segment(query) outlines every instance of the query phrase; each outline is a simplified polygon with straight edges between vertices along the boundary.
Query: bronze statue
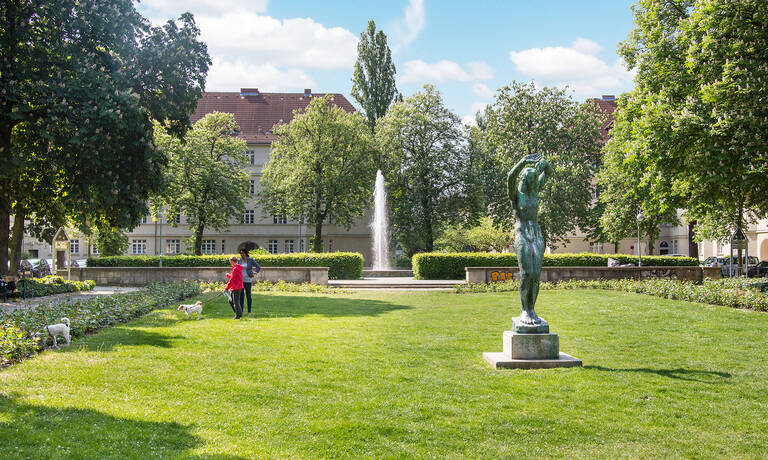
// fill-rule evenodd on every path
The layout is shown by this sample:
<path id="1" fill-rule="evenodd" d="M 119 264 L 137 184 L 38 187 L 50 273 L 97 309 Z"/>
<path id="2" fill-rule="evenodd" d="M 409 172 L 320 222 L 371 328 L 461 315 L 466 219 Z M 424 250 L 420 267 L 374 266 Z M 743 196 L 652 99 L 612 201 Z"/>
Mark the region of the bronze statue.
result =
<path id="1" fill-rule="evenodd" d="M 539 200 L 538 196 L 548 177 L 552 172 L 552 168 L 541 155 L 528 155 L 521 160 L 509 171 L 507 179 L 508 185 L 508 194 L 513 206 L 517 220 L 515 231 L 515 245 L 520 273 L 520 287 L 521 313 L 519 319 L 519 324 L 524 327 L 533 327 L 532 332 L 538 327 L 548 326 L 546 322 L 535 313 L 534 306 L 539 292 L 541 267 L 545 244 L 538 221 Z"/>

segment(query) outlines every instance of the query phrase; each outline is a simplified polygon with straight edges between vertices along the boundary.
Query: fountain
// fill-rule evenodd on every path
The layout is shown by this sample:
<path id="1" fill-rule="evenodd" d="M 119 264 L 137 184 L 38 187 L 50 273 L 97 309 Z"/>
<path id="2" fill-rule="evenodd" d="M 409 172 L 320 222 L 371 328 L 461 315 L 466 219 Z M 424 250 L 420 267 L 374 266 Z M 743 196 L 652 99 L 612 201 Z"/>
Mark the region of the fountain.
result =
<path id="1" fill-rule="evenodd" d="M 389 234 L 386 201 L 386 192 L 384 184 L 384 178 L 382 172 L 378 169 L 376 178 L 374 194 L 374 215 L 371 223 L 372 237 L 372 270 L 391 270 L 391 264 L 389 254 Z"/>

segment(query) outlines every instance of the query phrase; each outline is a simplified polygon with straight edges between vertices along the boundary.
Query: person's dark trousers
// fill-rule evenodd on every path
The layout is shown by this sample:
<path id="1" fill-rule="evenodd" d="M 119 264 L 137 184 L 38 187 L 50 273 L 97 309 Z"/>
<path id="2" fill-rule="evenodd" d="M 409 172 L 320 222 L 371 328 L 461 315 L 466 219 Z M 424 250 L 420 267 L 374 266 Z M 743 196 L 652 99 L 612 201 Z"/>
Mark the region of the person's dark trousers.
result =
<path id="1" fill-rule="evenodd" d="M 247 312 L 251 314 L 252 306 L 252 295 L 251 293 L 252 283 L 243 283 L 244 289 L 241 291 L 240 302 L 242 309 L 245 310 L 245 300 L 247 300 Z"/>
<path id="2" fill-rule="evenodd" d="M 242 303 L 243 289 L 238 290 L 234 290 L 230 292 L 232 292 L 232 299 L 230 304 L 235 314 L 236 318 L 240 318 L 243 312 Z"/>

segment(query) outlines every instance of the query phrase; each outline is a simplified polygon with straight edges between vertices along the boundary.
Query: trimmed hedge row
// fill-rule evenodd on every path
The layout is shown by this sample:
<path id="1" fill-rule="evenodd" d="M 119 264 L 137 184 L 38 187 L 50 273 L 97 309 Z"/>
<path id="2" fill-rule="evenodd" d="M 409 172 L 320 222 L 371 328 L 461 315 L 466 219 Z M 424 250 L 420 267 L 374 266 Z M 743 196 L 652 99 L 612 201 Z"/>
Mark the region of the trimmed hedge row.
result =
<path id="1" fill-rule="evenodd" d="M 501 253 L 420 253 L 413 256 L 412 260 L 415 279 L 465 279 L 465 267 L 485 266 L 496 267 L 505 267 L 518 266 L 517 254 Z M 609 258 L 616 259 L 622 264 L 636 264 L 637 256 L 625 254 L 605 254 L 582 253 L 578 254 L 544 254 L 542 264 L 544 266 L 607 266 Z M 700 262 L 696 258 L 682 257 L 654 256 L 643 256 L 643 265 L 652 266 L 698 266 Z"/>
<path id="2" fill-rule="evenodd" d="M 336 252 L 332 253 L 297 253 L 273 255 L 256 254 L 252 257 L 263 267 L 290 267 L 294 266 L 329 267 L 329 279 L 357 279 L 362 277 L 363 257 L 361 253 Z M 87 267 L 158 267 L 160 260 L 159 256 L 113 256 L 109 257 L 94 257 L 88 258 Z M 204 255 L 200 256 L 182 255 L 175 256 L 163 256 L 162 261 L 164 267 L 200 267 L 229 266 L 229 259 L 232 255 Z"/>
<path id="3" fill-rule="evenodd" d="M 33 334 L 42 331 L 45 325 L 59 323 L 62 317 L 70 318 L 70 333 L 73 338 L 141 316 L 155 309 L 175 306 L 177 301 L 199 294 L 200 288 L 199 284 L 188 282 L 175 282 L 171 283 L 151 285 L 139 291 L 109 296 L 102 296 L 83 301 L 42 304 L 31 310 L 18 309 L 8 313 L 0 312 L 0 365 L 9 364 L 30 356 L 51 341 L 44 333 L 41 338 Z"/>
<path id="4" fill-rule="evenodd" d="M 17 284 L 17 293 L 23 290 L 26 297 L 39 297 L 62 293 L 92 290 L 95 286 L 94 280 L 78 281 L 65 281 L 61 276 L 55 275 L 51 275 L 41 278 L 27 278 L 20 280 Z"/>

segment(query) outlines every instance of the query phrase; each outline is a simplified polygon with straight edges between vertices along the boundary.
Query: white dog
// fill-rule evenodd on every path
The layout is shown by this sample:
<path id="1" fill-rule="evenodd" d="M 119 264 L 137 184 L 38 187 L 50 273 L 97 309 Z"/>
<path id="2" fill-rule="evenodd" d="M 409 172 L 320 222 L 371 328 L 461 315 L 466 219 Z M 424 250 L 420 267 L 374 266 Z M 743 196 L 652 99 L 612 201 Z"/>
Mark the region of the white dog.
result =
<path id="1" fill-rule="evenodd" d="M 180 311 L 185 311 L 188 320 L 191 313 L 197 313 L 197 318 L 199 321 L 203 306 L 202 301 L 198 301 L 194 304 L 180 305 L 178 309 Z"/>
<path id="2" fill-rule="evenodd" d="M 54 324 L 45 326 L 44 329 L 48 336 L 52 338 L 53 342 L 53 348 L 58 348 L 57 343 L 56 336 L 62 336 L 65 340 L 68 347 L 70 344 L 70 320 L 65 317 L 61 318 L 62 323 Z"/>

